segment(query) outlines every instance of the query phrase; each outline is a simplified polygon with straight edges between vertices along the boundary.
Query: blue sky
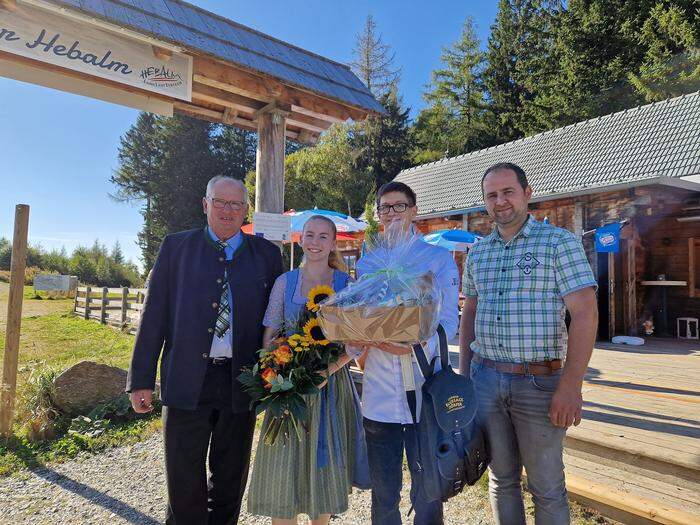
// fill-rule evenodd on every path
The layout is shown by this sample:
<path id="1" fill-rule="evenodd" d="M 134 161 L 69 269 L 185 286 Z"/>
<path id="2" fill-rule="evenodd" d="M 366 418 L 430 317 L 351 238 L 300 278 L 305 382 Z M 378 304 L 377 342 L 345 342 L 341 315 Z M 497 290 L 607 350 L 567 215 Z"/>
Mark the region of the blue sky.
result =
<path id="1" fill-rule="evenodd" d="M 65 247 L 69 252 L 78 245 L 91 244 L 97 238 L 110 247 L 119 239 L 126 257 L 139 264 L 140 251 L 134 241 L 142 223 L 137 204 L 116 203 L 108 195 L 115 190 L 108 180 L 115 167 L 119 138 L 137 118 L 136 110 L 7 79 L 0 77 L 0 237 L 11 237 L 15 203 L 30 204 L 30 242 L 48 249 Z M 430 78 L 431 71 L 440 66 L 440 51 L 458 38 L 466 16 L 473 16 L 483 45 L 497 11 L 497 0 L 436 0 L 431 2 L 398 0 L 353 1 L 321 0 L 251 2 L 247 0 L 193 0 L 198 6 L 283 40 L 340 62 L 350 62 L 356 36 L 363 28 L 367 14 L 373 15 L 383 39 L 396 53 L 396 64 L 402 68 L 401 92 L 413 115 L 423 106 L 422 93 Z"/>

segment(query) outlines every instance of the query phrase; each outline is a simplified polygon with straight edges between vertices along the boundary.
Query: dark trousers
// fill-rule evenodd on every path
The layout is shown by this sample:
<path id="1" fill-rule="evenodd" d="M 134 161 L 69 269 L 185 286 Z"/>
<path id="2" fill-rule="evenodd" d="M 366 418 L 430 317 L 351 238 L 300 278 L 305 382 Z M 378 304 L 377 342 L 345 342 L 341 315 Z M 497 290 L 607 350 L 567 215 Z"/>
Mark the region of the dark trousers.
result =
<path id="1" fill-rule="evenodd" d="M 237 523 L 247 479 L 255 420 L 254 412 L 235 413 L 231 412 L 231 394 L 232 382 L 230 365 L 209 365 L 197 409 L 191 410 L 163 407 L 163 428 L 167 485 L 169 502 L 167 512 L 166 525 L 233 525 Z M 208 454 L 209 475 L 207 480 L 206 462 Z"/>
<path id="2" fill-rule="evenodd" d="M 372 497 L 371 516 L 373 525 L 402 525 L 399 507 L 403 475 L 402 471 L 404 448 L 408 459 L 412 482 L 414 478 L 413 470 L 417 454 L 414 425 L 379 422 L 364 418 L 364 422 L 372 487 Z M 415 514 L 413 524 L 418 525 L 443 525 L 443 505 L 439 500 L 427 504 L 415 498 L 413 502 Z"/>

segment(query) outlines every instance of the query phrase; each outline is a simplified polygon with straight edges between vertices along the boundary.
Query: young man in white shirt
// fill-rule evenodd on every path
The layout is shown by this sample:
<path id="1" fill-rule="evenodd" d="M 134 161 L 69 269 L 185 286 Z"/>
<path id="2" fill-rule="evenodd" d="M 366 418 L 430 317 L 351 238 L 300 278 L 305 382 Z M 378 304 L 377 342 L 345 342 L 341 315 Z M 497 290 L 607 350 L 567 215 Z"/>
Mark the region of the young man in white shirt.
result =
<path id="1" fill-rule="evenodd" d="M 402 482 L 403 453 L 405 448 L 413 481 L 417 453 L 414 427 L 407 399 L 400 356 L 412 354 L 412 346 L 377 342 L 368 347 L 363 380 L 363 412 L 372 484 L 372 525 L 402 525 L 399 507 Z M 424 261 L 424 272 L 432 271 L 435 275 L 442 293 L 442 305 L 439 317 L 449 339 L 456 334 L 458 323 L 458 270 L 450 252 L 443 248 L 431 245 L 420 240 L 416 245 L 415 260 Z M 377 195 L 377 213 L 385 230 L 399 228 L 412 232 L 412 222 L 417 215 L 416 196 L 411 187 L 399 182 L 389 182 L 379 189 Z M 442 501 L 425 502 L 412 497 L 412 502 L 415 510 L 414 525 L 441 525 L 443 521 Z M 438 352 L 438 337 L 436 333 L 427 341 L 422 343 L 429 362 Z M 418 405 L 417 414 L 420 414 L 420 390 L 423 378 L 414 356 L 413 367 Z M 370 257 L 364 257 L 357 264 L 358 276 L 371 270 Z"/>

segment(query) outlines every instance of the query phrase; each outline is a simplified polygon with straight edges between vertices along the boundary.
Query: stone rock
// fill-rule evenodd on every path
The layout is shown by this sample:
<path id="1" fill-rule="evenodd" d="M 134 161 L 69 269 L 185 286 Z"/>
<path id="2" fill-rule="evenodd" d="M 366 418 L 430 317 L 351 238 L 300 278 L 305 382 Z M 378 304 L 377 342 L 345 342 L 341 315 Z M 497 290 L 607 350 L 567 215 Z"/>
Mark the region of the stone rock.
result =
<path id="1" fill-rule="evenodd" d="M 126 371 L 117 367 L 110 366 L 89 361 L 82 361 L 66 370 L 55 379 L 53 401 L 60 410 L 69 415 L 87 414 L 97 405 L 115 400 L 124 393 L 127 375 Z"/>

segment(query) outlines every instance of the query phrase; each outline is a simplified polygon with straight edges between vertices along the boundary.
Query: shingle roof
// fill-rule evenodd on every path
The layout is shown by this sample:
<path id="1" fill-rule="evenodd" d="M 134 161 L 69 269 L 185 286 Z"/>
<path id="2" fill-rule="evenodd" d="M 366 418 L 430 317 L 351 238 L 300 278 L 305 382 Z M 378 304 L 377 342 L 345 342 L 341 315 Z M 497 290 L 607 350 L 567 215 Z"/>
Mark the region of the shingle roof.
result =
<path id="1" fill-rule="evenodd" d="M 597 187 L 636 182 L 663 176 L 674 178 L 700 174 L 700 92 L 690 94 L 589 120 L 490 148 L 404 170 L 395 179 L 410 185 L 417 195 L 420 215 L 437 214 L 483 206 L 480 184 L 481 177 L 488 167 L 499 162 L 514 162 L 524 169 L 534 190 L 533 198 L 569 193 Z"/>
<path id="2" fill-rule="evenodd" d="M 198 51 L 249 69 L 273 76 L 283 81 L 366 110 L 383 112 L 382 106 L 376 101 L 367 88 L 347 66 L 286 43 L 180 0 L 48 0 L 54 4 L 76 10 L 120 26 L 129 28 L 190 50 Z"/>

